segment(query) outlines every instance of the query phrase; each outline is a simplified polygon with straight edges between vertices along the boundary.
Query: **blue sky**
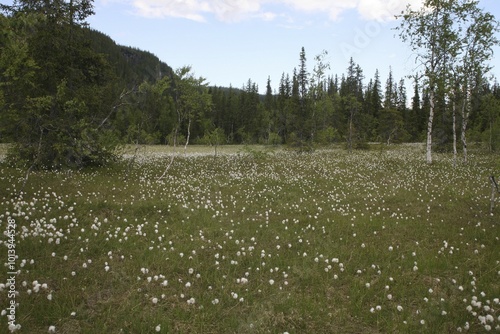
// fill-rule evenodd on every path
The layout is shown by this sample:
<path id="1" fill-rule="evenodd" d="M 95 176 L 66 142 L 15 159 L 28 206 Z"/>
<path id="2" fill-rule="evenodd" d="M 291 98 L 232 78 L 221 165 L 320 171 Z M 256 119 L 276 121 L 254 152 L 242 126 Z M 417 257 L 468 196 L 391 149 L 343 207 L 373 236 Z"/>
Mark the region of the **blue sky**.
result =
<path id="1" fill-rule="evenodd" d="M 258 84 L 261 92 L 265 90 L 267 79 L 270 75 L 272 88 L 277 90 L 282 72 L 292 74 L 294 68 L 298 66 L 301 47 L 306 51 L 308 72 L 312 72 L 314 65 L 314 57 L 324 50 L 328 52 L 329 74 L 345 74 L 350 56 L 364 69 L 365 83 L 373 77 L 377 68 L 384 84 L 391 66 L 396 80 L 410 74 L 416 67 L 407 45 L 400 41 L 394 28 L 397 24 L 393 17 L 410 3 L 416 9 L 423 0 L 94 0 L 95 14 L 87 20 L 92 27 L 108 35 L 120 44 L 139 48 L 151 52 L 175 69 L 185 65 L 191 65 L 196 75 L 205 77 L 212 85 L 242 87 L 249 79 Z M 500 0 L 481 0 L 479 5 L 500 19 Z M 495 66 L 491 73 L 500 79 L 500 48 L 495 48 L 496 54 L 491 64 Z"/>

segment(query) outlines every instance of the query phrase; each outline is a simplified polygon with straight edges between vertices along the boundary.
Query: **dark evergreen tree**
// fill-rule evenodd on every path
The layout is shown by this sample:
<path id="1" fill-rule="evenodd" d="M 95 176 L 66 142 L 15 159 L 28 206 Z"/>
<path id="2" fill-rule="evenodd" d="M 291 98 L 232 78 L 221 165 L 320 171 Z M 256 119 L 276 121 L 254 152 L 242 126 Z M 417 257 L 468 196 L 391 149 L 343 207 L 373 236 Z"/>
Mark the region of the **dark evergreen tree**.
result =
<path id="1" fill-rule="evenodd" d="M 295 80 L 297 81 L 297 86 L 299 103 L 299 107 L 294 114 L 294 123 L 295 121 L 294 131 L 297 137 L 298 141 L 301 145 L 305 142 L 311 139 L 312 128 L 313 128 L 310 110 L 310 106 L 308 94 L 309 78 L 309 74 L 307 71 L 305 47 L 302 47 L 299 60 L 299 69 L 298 73 L 294 73 Z"/>
<path id="2" fill-rule="evenodd" d="M 277 116 L 277 134 L 282 138 L 282 142 L 287 142 L 289 133 L 291 132 L 291 120 L 290 109 L 289 107 L 291 103 L 292 89 L 290 78 L 288 74 L 283 73 L 280 81 L 277 102 L 278 115 Z"/>
<path id="3" fill-rule="evenodd" d="M 273 94 L 270 77 L 268 77 L 266 88 L 266 93 L 264 99 L 264 118 L 263 122 L 267 125 L 267 134 L 266 143 L 271 144 L 281 144 L 282 140 L 278 133 L 278 126 L 279 122 L 278 117 L 278 113 L 275 96 Z"/>
<path id="4" fill-rule="evenodd" d="M 378 69 L 377 68 L 375 75 L 373 86 L 373 90 L 372 90 L 370 98 L 371 98 L 370 107 L 372 108 L 370 112 L 372 116 L 376 119 L 378 119 L 380 112 L 382 108 L 382 96 L 381 83 Z"/>
<path id="5" fill-rule="evenodd" d="M 300 94 L 300 85 L 296 69 L 294 69 L 293 76 L 291 82 L 291 95 L 289 101 L 288 99 L 287 108 L 289 111 L 289 116 L 290 132 L 287 138 L 287 143 L 293 145 L 302 145 L 303 141 L 303 137 L 306 132 L 304 128 L 304 122 L 305 116 L 302 112 L 303 106 L 302 100 Z"/>
<path id="6" fill-rule="evenodd" d="M 398 132 L 397 137 L 397 142 L 405 142 L 410 139 L 410 135 L 408 129 L 408 125 L 410 121 L 410 114 L 409 110 L 407 106 L 407 99 L 406 84 L 404 79 L 401 79 L 397 88 L 398 93 L 397 94 L 397 112 L 401 115 L 403 123 Z"/>
<path id="7" fill-rule="evenodd" d="M 366 115 L 369 125 L 367 130 L 369 140 L 377 141 L 378 136 L 378 130 L 379 126 L 378 124 L 379 118 L 382 108 L 382 99 L 381 84 L 380 80 L 379 71 L 376 69 L 375 78 L 370 81 L 367 87 L 365 96 L 364 107 Z"/>
<path id="8" fill-rule="evenodd" d="M 361 148 L 365 146 L 366 138 L 366 133 L 363 133 L 363 129 L 366 125 L 366 119 L 362 113 L 362 109 L 364 102 L 362 81 L 363 77 L 362 71 L 359 65 L 356 64 L 351 57 L 347 71 L 347 77 L 342 77 L 340 88 L 340 96 L 341 100 L 339 104 L 342 115 L 347 122 L 343 132 L 346 139 L 348 150 L 350 151 L 354 148 Z"/>
<path id="9" fill-rule="evenodd" d="M 407 108 L 402 104 L 406 104 L 406 96 L 402 97 L 401 102 L 398 93 L 398 87 L 393 78 L 392 69 L 390 69 L 388 78 L 386 84 L 384 107 L 380 115 L 379 122 L 379 132 L 381 139 L 389 144 L 393 142 L 399 142 L 404 139 L 404 125 L 403 116 L 401 109 L 405 110 Z"/>
<path id="10" fill-rule="evenodd" d="M 406 128 L 410 136 L 410 141 L 415 142 L 420 141 L 424 138 L 425 122 L 426 115 L 422 111 L 421 106 L 421 102 L 419 88 L 417 79 L 414 83 L 414 95 L 413 93 L 411 108 L 409 112 L 409 116 Z"/>
<path id="11" fill-rule="evenodd" d="M 297 78 L 299 86 L 299 91 L 301 102 L 301 104 L 304 103 L 307 96 L 309 80 L 309 73 L 307 72 L 306 55 L 304 47 L 302 47 L 300 54 L 300 60 L 299 71 L 297 75 Z"/>
<path id="12" fill-rule="evenodd" d="M 17 158 L 28 161 L 32 167 L 53 167 L 66 166 L 79 167 L 91 164 L 103 164 L 114 156 L 115 141 L 111 140 L 112 134 L 109 124 L 102 120 L 109 120 L 114 101 L 112 77 L 109 65 L 103 56 L 94 52 L 87 37 L 87 31 L 83 28 L 87 17 L 93 14 L 92 0 L 84 0 L 67 2 L 59 1 L 21 1 L 14 1 L 13 6 L 7 8 L 8 21 L 12 23 L 13 30 L 6 44 L 13 53 L 15 48 L 22 46 L 24 60 L 30 73 L 29 80 L 19 86 L 18 93 L 23 97 L 14 96 L 8 91 L 3 92 L 7 112 L 3 113 L 5 124 L 16 124 L 15 128 L 3 129 L 16 144 L 11 153 Z M 16 66 L 17 58 L 3 63 L 0 72 L 7 76 L 4 80 L 9 81 L 8 74 L 11 68 Z M 25 29 L 15 22 L 29 22 L 29 28 Z"/>

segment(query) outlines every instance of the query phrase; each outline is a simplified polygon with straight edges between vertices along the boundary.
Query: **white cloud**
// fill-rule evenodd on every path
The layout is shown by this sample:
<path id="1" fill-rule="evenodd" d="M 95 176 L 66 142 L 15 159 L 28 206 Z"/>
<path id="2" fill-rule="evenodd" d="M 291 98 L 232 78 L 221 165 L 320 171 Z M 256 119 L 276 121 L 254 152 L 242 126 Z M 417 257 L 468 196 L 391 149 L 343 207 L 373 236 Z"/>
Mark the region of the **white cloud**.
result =
<path id="1" fill-rule="evenodd" d="M 424 0 L 359 0 L 359 5 L 358 3 L 357 9 L 363 19 L 369 20 L 386 21 L 394 19 L 394 15 L 399 15 L 407 6 L 409 4 L 415 9 L 420 7 Z"/>
<path id="2" fill-rule="evenodd" d="M 219 20 L 225 22 L 234 22 L 250 18 L 256 18 L 269 21 L 281 16 L 292 8 L 295 12 L 318 13 L 326 13 L 331 20 L 338 20 L 346 10 L 356 10 L 363 19 L 370 20 L 385 21 L 393 19 L 395 14 L 399 14 L 409 2 L 414 6 L 420 6 L 424 0 L 302 0 L 131 0 L 139 15 L 149 17 L 179 17 L 201 22 L 206 21 L 207 15 L 213 15 Z M 277 14 L 277 10 L 282 11 Z"/>
<path id="3" fill-rule="evenodd" d="M 227 22 L 233 21 L 237 21 L 244 18 L 248 15 L 259 13 L 260 7 L 260 1 L 244 0 L 209 0 L 206 2 L 209 8 L 208 12 L 212 12 L 219 20 Z"/>
<path id="4" fill-rule="evenodd" d="M 272 12 L 263 12 L 258 15 L 258 17 L 259 17 L 265 21 L 270 21 L 274 20 L 277 16 L 277 14 Z"/>
<path id="5" fill-rule="evenodd" d="M 196 21 L 205 21 L 203 14 L 206 10 L 202 4 L 195 0 L 171 0 L 167 1 L 157 0 L 134 0 L 132 3 L 136 9 L 138 15 L 155 18 L 168 17 L 175 17 L 184 18 Z"/>
<path id="6" fill-rule="evenodd" d="M 138 15 L 157 18 L 166 17 L 175 17 L 188 19 L 201 22 L 206 21 L 206 14 L 213 14 L 219 21 L 229 22 L 238 21 L 254 14 L 262 14 L 264 19 L 269 18 L 271 13 L 259 13 L 260 7 L 260 1 L 244 0 L 151 0 L 133 0 L 132 3 L 136 10 Z"/>
<path id="7" fill-rule="evenodd" d="M 347 0 L 310 0 L 306 1 L 300 0 L 280 0 L 279 2 L 286 4 L 299 11 L 311 12 L 328 13 L 328 16 L 333 20 L 338 19 L 342 13 L 346 10 L 353 9 L 357 7 L 358 0 L 351 1 Z"/>

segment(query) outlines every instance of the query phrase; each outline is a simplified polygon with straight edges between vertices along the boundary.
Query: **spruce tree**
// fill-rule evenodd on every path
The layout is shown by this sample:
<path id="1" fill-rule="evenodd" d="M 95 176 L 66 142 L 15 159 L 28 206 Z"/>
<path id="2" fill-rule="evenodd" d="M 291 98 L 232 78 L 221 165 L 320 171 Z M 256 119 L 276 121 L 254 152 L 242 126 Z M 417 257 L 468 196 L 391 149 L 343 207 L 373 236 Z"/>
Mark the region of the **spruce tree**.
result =
<path id="1" fill-rule="evenodd" d="M 16 58 L 1 62 L 0 74 L 4 83 L 17 85 L 16 93 L 2 86 L 4 101 L 2 116 L 3 132 L 16 143 L 10 154 L 14 159 L 27 161 L 32 168 L 38 167 L 57 168 L 62 166 L 79 167 L 95 164 L 103 164 L 113 158 L 116 142 L 108 123 L 102 121 L 107 120 L 113 104 L 113 93 L 112 77 L 108 63 L 103 56 L 93 51 L 87 38 L 86 19 L 93 14 L 92 0 L 75 0 L 68 3 L 63 1 L 38 1 L 18 0 L 9 7 L 3 7 L 13 33 L 7 37 L 6 45 L 7 53 L 16 52 L 21 47 L 23 60 L 29 79 L 23 82 L 16 82 L 8 75 L 18 66 Z"/>

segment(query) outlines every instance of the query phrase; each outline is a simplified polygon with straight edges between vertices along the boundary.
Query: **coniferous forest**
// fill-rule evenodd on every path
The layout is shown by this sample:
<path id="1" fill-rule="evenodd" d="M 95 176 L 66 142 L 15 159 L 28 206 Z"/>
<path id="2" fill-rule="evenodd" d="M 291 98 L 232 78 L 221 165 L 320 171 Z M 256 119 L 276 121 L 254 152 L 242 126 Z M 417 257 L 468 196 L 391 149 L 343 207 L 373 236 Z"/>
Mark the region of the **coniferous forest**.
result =
<path id="1" fill-rule="evenodd" d="M 2 5 L 0 19 L 2 50 L 0 54 L 0 142 L 15 144 L 10 156 L 15 159 L 27 161 L 34 167 L 44 167 L 100 165 L 115 158 L 115 147 L 120 144 L 156 144 L 183 145 L 187 143 L 215 145 L 228 144 L 248 144 L 285 145 L 310 150 L 317 146 L 341 143 L 349 150 L 368 148 L 368 142 L 396 143 L 424 142 L 428 132 L 429 112 L 433 113 L 432 133 L 434 150 L 447 151 L 466 145 L 466 141 L 456 141 L 457 137 L 481 145 L 492 152 L 500 150 L 500 87 L 495 78 L 488 77 L 488 66 L 476 66 L 473 75 L 464 72 L 464 66 L 453 67 L 435 62 L 427 75 L 412 74 L 411 78 L 380 77 L 378 71 L 370 78 L 353 58 L 344 64 L 327 62 L 326 51 L 312 56 L 313 62 L 309 62 L 305 49 L 297 50 L 297 66 L 278 78 L 268 78 L 265 94 L 260 94 L 258 85 L 250 79 L 241 87 L 214 87 L 209 84 L 210 78 L 196 77 L 191 67 L 173 69 L 149 52 L 116 44 L 112 39 L 88 26 L 85 19 L 94 13 L 91 0 L 83 0 L 68 2 L 18 0 L 11 6 Z M 436 43 L 436 49 L 447 55 L 455 51 L 443 48 L 448 42 Z M 491 33 L 497 32 L 496 21 L 489 16 Z M 342 74 L 332 74 L 331 68 L 345 68 Z M 467 106 L 466 112 L 457 112 L 459 106 Z M 499 43 L 493 36 L 488 45 Z"/>

